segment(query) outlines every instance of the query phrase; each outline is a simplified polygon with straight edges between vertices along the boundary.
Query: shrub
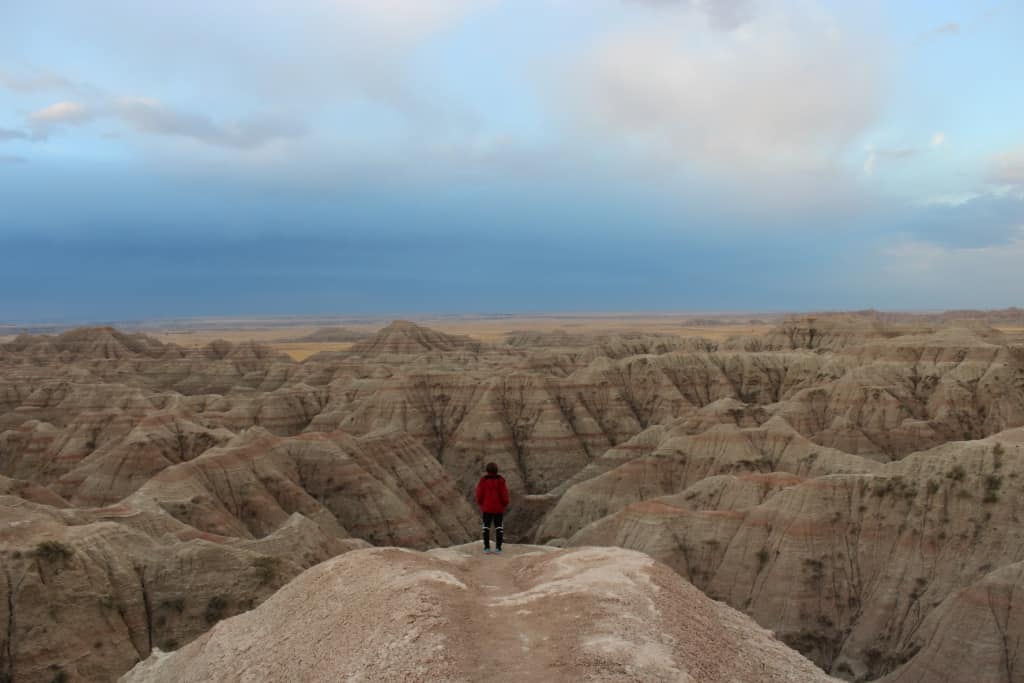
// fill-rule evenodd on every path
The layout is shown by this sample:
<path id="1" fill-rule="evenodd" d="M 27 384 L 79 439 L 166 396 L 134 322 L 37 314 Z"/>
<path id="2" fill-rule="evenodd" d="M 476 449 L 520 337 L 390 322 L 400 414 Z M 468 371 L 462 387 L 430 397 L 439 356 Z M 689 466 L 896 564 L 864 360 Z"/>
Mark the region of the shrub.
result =
<path id="1" fill-rule="evenodd" d="M 211 625 L 223 619 L 228 606 L 228 601 L 226 597 L 221 595 L 214 595 L 209 600 L 206 607 L 204 615 L 206 622 Z"/>
<path id="2" fill-rule="evenodd" d="M 759 570 L 763 568 L 767 563 L 769 559 L 770 555 L 769 551 L 765 548 L 763 548 L 757 552 L 757 556 L 759 563 Z"/>
<path id="3" fill-rule="evenodd" d="M 63 562 L 70 558 L 74 553 L 73 548 L 58 541 L 43 541 L 36 546 L 34 553 L 35 557 L 43 561 L 51 563 Z"/>
<path id="4" fill-rule="evenodd" d="M 997 492 L 1001 486 L 1002 480 L 1002 476 L 991 474 L 986 476 L 984 481 L 985 491 L 983 502 L 990 503 L 998 501 L 998 496 Z"/>
<path id="5" fill-rule="evenodd" d="M 949 478 L 955 481 L 962 481 L 965 477 L 966 473 L 964 468 L 960 465 L 956 465 L 945 475 Z"/>
<path id="6" fill-rule="evenodd" d="M 180 597 L 168 598 L 163 600 L 159 603 L 159 607 L 165 609 L 174 611 L 179 614 L 183 613 L 185 605 L 185 598 L 178 596 Z"/>
<path id="7" fill-rule="evenodd" d="M 256 569 L 258 578 L 261 585 L 266 585 L 271 583 L 278 578 L 281 566 L 281 559 L 270 556 L 260 556 L 252 560 L 252 566 Z"/>

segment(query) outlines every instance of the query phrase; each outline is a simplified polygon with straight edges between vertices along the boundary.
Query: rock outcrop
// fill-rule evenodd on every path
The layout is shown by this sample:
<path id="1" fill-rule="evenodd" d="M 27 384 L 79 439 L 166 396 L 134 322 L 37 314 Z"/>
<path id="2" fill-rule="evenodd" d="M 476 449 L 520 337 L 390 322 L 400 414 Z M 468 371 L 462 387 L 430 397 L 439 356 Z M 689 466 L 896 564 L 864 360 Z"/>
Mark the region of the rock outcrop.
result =
<path id="1" fill-rule="evenodd" d="M 176 683 L 182 680 L 254 681 L 260 680 L 522 681 L 569 680 L 826 682 L 832 680 L 740 613 L 709 599 L 671 571 L 640 554 L 616 549 L 553 550 L 526 546 L 503 558 L 472 556 L 457 549 L 420 554 L 394 549 L 357 550 L 308 570 L 253 612 L 221 622 L 204 636 L 175 653 L 156 652 L 121 679 L 123 683 Z"/>
<path id="2" fill-rule="evenodd" d="M 882 467 L 870 473 L 758 481 L 767 490 L 761 503 L 742 493 L 743 477 L 722 484 L 731 495 L 707 495 L 708 479 L 681 494 L 634 503 L 585 527 L 569 540 L 569 545 L 611 545 L 641 550 L 667 563 L 707 593 L 745 611 L 830 672 L 868 681 L 898 666 L 922 643 L 919 630 L 929 614 L 953 593 L 968 586 L 995 568 L 1024 561 L 1024 533 L 1018 524 L 1017 502 L 1024 493 L 1024 432 L 1017 430 L 986 441 L 948 444 Z M 690 505 L 688 499 L 703 498 L 703 505 Z"/>
<path id="3" fill-rule="evenodd" d="M 442 333 L 407 321 L 399 320 L 393 322 L 372 337 L 358 342 L 350 350 L 350 354 L 369 357 L 390 354 L 419 354 L 436 351 L 445 352 L 467 351 L 474 352 L 480 349 L 481 343 L 469 337 Z"/>

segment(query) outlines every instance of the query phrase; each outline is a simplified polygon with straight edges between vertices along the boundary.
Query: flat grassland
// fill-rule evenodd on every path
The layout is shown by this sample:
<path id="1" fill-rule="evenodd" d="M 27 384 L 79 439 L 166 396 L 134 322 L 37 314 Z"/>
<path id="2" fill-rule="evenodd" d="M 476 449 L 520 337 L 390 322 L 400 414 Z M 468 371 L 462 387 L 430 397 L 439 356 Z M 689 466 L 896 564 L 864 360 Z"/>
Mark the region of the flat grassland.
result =
<path id="1" fill-rule="evenodd" d="M 143 332 L 165 342 L 172 342 L 185 347 L 201 347 L 217 339 L 238 342 L 251 340 L 267 344 L 299 361 L 321 351 L 343 351 L 351 347 L 354 341 L 323 341 L 306 338 L 324 328 L 338 328 L 368 336 L 400 317 L 445 333 L 469 336 L 487 343 L 500 343 L 512 332 L 550 332 L 559 330 L 572 334 L 667 334 L 682 337 L 703 337 L 718 341 L 737 335 L 763 334 L 782 318 L 781 314 L 741 313 L 621 313 L 609 312 L 530 315 L 504 314 L 461 315 L 269 317 L 265 318 L 204 318 L 119 322 L 109 323 L 123 331 Z M 20 330 L 11 326 L 0 327 L 0 344 L 11 340 Z M 69 325 L 46 329 L 33 329 L 27 331 L 56 333 L 76 325 Z"/>

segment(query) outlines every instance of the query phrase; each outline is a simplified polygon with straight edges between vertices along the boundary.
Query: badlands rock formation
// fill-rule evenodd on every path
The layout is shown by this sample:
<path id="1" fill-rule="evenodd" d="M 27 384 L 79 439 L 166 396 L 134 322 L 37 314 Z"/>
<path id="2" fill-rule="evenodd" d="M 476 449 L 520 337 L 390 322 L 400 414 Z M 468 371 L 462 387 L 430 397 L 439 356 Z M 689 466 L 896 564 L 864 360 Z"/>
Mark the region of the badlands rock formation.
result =
<path id="1" fill-rule="evenodd" d="M 512 557 L 483 557 L 466 547 L 421 553 L 390 549 L 359 550 L 306 571 L 254 611 L 219 624 L 205 635 L 173 654 L 156 652 L 121 679 L 125 683 L 177 683 L 182 680 L 253 681 L 497 681 L 747 681 L 809 683 L 833 680 L 739 612 L 709 599 L 673 572 L 639 553 L 615 549 L 580 549 L 566 552 L 522 545 Z"/>
<path id="2" fill-rule="evenodd" d="M 371 577 L 390 562 L 400 574 L 408 562 L 480 586 L 461 555 L 346 551 L 371 545 L 423 550 L 463 544 L 479 533 L 471 491 L 486 461 L 498 462 L 515 498 L 506 523 L 508 541 L 573 547 L 618 546 L 653 556 L 705 594 L 745 613 L 831 675 L 852 681 L 1024 680 L 1015 658 L 1024 623 L 1014 595 L 1024 557 L 1020 504 L 1024 490 L 1024 339 L 964 317 L 893 318 L 870 314 L 797 316 L 763 336 L 714 341 L 649 335 L 521 332 L 492 345 L 398 321 L 344 351 L 320 352 L 300 362 L 259 343 L 214 342 L 195 350 L 108 328 L 83 328 L 56 335 L 23 335 L 0 347 L 0 593 L 0 681 L 114 680 L 158 648 L 164 653 L 218 641 L 220 619 L 254 608 L 274 594 L 276 619 L 291 618 L 278 590 L 301 572 L 337 555 L 338 575 Z M 606 662 L 641 679 L 700 669 L 701 662 L 657 639 L 648 672 L 610 644 Z M 548 555 L 530 555 L 501 588 L 511 595 L 544 585 Z M 204 661 L 193 649 L 151 660 L 134 674 L 167 675 L 163 662 Z M 544 660 L 546 666 L 591 666 L 597 635 L 591 644 L 568 644 L 580 658 Z M 426 625 L 444 614 L 427 610 L 398 630 L 431 640 Z M 437 664 L 475 681 L 475 663 L 438 656 Z M 681 626 L 663 614 L 655 621 L 668 635 Z M 230 638 L 257 638 L 258 619 L 242 630 Z M 422 595 L 461 588 L 428 581 Z M 373 632 L 351 647 L 374 650 Z M 601 560 L 629 565 L 631 553 Z"/>

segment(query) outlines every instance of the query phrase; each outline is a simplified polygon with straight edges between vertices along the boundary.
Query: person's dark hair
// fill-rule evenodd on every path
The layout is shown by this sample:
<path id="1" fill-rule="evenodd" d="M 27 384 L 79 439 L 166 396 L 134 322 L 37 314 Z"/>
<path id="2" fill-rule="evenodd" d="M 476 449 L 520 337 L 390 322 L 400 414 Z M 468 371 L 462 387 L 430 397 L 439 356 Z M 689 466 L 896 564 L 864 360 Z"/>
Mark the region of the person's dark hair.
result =
<path id="1" fill-rule="evenodd" d="M 498 474 L 498 467 L 495 462 L 491 462 L 486 465 L 486 472 L 489 474 Z"/>

